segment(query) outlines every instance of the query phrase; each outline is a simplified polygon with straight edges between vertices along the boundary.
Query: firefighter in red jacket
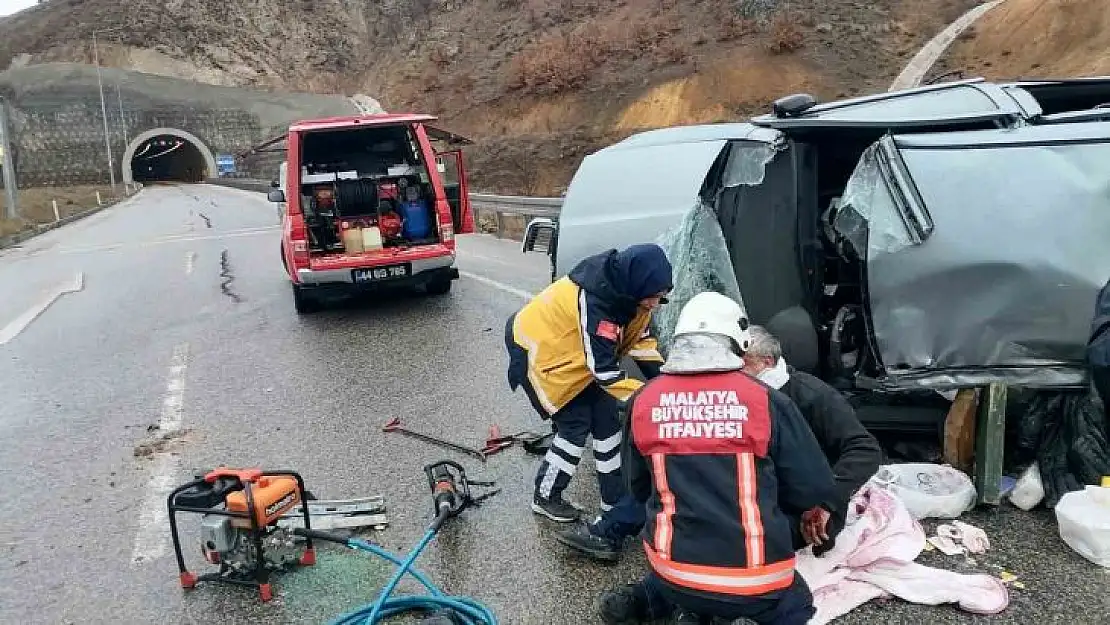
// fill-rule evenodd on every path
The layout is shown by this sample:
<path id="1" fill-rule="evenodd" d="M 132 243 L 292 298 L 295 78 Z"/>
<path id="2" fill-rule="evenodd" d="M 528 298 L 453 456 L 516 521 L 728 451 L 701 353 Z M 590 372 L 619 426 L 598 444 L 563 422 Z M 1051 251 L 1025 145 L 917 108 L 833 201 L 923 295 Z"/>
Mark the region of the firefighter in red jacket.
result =
<path id="1" fill-rule="evenodd" d="M 749 344 L 748 321 L 740 304 L 716 292 L 702 292 L 690 300 L 679 316 L 672 348 L 660 375 L 638 391 L 628 404 L 629 434 L 621 448 L 631 495 L 647 505 L 647 522 L 640 533 L 651 571 L 641 582 L 603 594 L 600 612 L 609 625 L 639 623 L 673 615 L 674 623 L 697 623 L 712 617 L 728 619 L 748 618 L 761 624 L 804 625 L 815 612 L 809 588 L 795 571 L 790 516 L 831 502 L 836 495 L 834 475 L 813 434 L 797 407 L 784 395 L 743 372 L 742 354 Z"/>

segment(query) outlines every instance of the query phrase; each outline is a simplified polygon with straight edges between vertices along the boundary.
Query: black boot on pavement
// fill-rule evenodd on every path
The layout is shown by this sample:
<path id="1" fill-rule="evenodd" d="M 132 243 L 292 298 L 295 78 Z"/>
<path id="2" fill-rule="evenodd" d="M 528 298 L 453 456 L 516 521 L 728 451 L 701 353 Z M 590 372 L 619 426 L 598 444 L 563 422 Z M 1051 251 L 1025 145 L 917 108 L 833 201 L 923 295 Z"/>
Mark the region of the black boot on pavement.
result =
<path id="1" fill-rule="evenodd" d="M 636 586 L 632 584 L 628 584 L 617 589 L 604 592 L 601 596 L 599 608 L 599 616 L 606 625 L 639 625 L 647 619 L 646 608 L 641 597 L 635 592 Z"/>
<path id="2" fill-rule="evenodd" d="M 571 528 L 557 535 L 557 539 L 560 543 L 596 559 L 604 561 L 618 561 L 622 544 L 593 533 L 590 524 L 583 521 L 576 524 Z"/>
<path id="3" fill-rule="evenodd" d="M 531 507 L 534 513 L 544 516 L 556 522 L 563 523 L 568 523 L 576 521 L 580 518 L 581 512 L 580 510 L 560 497 L 549 499 L 544 499 L 535 493 Z"/>

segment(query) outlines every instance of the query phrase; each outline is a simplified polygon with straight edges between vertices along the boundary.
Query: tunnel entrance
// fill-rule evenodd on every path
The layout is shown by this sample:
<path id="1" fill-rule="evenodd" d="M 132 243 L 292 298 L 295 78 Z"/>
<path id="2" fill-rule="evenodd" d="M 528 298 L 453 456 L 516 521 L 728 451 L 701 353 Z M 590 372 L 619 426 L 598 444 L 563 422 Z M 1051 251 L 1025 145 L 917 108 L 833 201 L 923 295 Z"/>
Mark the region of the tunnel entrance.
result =
<path id="1" fill-rule="evenodd" d="M 142 133 L 130 144 L 125 152 L 122 164 L 124 182 L 154 183 L 159 182 L 174 182 L 197 183 L 217 174 L 212 152 L 196 137 L 184 131 L 162 127 Z"/>

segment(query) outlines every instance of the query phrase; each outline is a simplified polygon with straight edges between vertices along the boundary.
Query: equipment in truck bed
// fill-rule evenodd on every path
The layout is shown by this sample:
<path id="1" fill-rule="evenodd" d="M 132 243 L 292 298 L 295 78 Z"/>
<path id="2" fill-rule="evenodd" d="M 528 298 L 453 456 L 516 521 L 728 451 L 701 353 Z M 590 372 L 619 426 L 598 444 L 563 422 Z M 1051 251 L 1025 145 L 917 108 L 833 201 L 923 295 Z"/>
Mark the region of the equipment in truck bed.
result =
<path id="1" fill-rule="evenodd" d="M 432 295 L 447 294 L 458 274 L 455 264 L 455 235 L 475 231 L 461 152 L 455 149 L 439 152 L 432 147 L 432 141 L 445 141 L 450 145 L 466 141 L 426 125 L 433 116 L 380 114 L 305 121 L 290 126 L 280 182 L 267 194 L 271 202 L 282 203 L 282 259 L 292 285 L 295 308 L 299 314 L 316 311 L 323 300 L 367 290 L 401 287 L 421 289 Z"/>

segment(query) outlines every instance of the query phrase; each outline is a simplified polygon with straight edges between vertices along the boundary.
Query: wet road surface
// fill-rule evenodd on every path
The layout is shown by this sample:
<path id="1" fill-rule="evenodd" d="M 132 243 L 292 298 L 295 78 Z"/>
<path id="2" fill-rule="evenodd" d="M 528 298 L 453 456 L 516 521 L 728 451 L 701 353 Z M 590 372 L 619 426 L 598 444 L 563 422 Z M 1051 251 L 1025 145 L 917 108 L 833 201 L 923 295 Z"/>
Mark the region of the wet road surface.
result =
<path id="1" fill-rule="evenodd" d="M 446 297 L 403 296 L 357 301 L 305 317 L 296 316 L 280 262 L 277 212 L 261 195 L 207 186 L 149 188 L 117 207 L 0 252 L 0 328 L 51 298 L 53 302 L 0 348 L 0 513 L 0 621 L 15 623 L 320 623 L 371 600 L 392 568 L 372 556 L 322 545 L 316 565 L 275 578 L 275 601 L 263 606 L 251 590 L 207 584 L 185 594 L 179 587 L 163 511 L 165 490 L 218 463 L 298 470 L 316 496 L 328 499 L 377 495 L 386 497 L 390 527 L 363 535 L 400 554 L 418 541 L 432 513 L 422 465 L 446 457 L 464 464 L 473 479 L 495 479 L 503 492 L 450 524 L 417 564 L 449 593 L 475 596 L 509 624 L 594 624 L 596 598 L 601 589 L 637 578 L 646 565 L 635 548 L 617 565 L 599 565 L 569 554 L 553 539 L 557 525 L 537 519 L 528 508 L 537 459 L 515 446 L 484 463 L 397 434 L 383 433 L 380 427 L 395 416 L 411 427 L 480 447 L 491 424 L 506 432 L 544 429 L 521 395 L 510 396 L 503 378 L 503 320 L 549 278 L 545 257 L 519 254 L 518 243 L 479 236 L 460 237 L 459 268 L 465 273 Z M 928 608 L 891 601 L 874 602 L 838 623 L 906 622 L 1095 623 L 1110 621 L 1107 573 L 1071 552 L 1057 537 L 1051 514 L 1003 509 L 967 515 L 989 532 L 993 550 L 974 564 L 929 554 L 922 561 L 940 566 L 1012 572 L 1026 587 L 1012 590 L 1012 607 L 999 617 L 972 617 L 950 607 Z M 569 496 L 595 511 L 598 497 L 589 459 L 571 484 Z M 184 550 L 194 570 L 201 568 L 194 519 L 183 517 Z M 62 286 L 81 287 L 53 298 Z"/>

